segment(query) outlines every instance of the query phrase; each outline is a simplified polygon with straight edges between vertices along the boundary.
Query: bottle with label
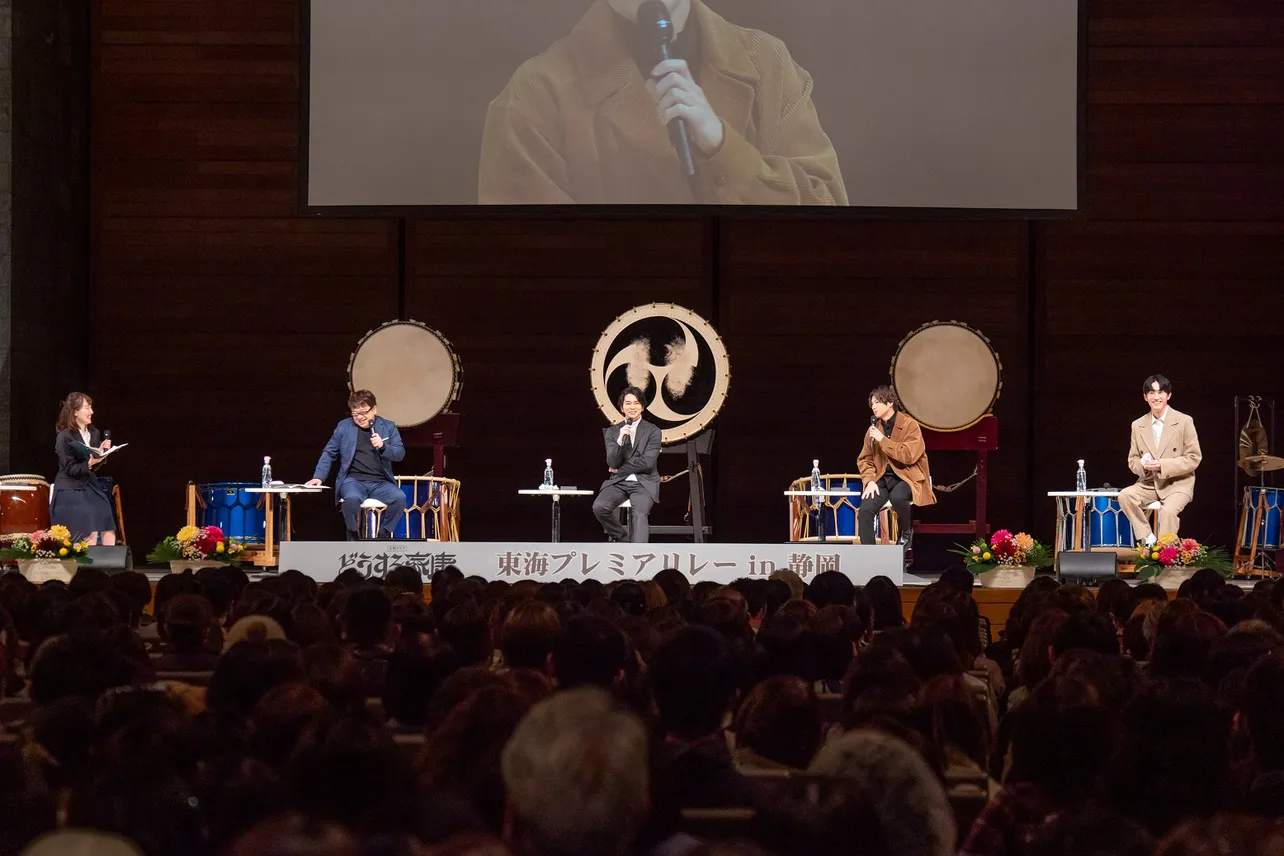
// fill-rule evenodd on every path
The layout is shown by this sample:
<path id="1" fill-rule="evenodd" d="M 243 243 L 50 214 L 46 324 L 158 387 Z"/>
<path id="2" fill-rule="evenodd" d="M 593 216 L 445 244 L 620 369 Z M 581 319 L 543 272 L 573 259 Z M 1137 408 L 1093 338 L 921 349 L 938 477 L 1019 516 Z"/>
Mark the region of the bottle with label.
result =
<path id="1" fill-rule="evenodd" d="M 554 476 L 551 459 L 545 459 L 546 464 L 543 475 L 543 480 L 541 486 L 541 490 L 550 490 L 555 487 Z"/>
<path id="2" fill-rule="evenodd" d="M 818 459 L 813 459 L 813 467 L 810 476 L 810 489 L 814 492 L 818 492 L 822 490 L 822 485 Z M 818 503 L 820 497 L 813 497 L 813 500 Z"/>
<path id="3" fill-rule="evenodd" d="M 1075 488 L 1077 492 L 1083 492 L 1087 491 L 1087 478 L 1083 459 L 1078 459 L 1078 469 L 1076 475 Z"/>
<path id="4" fill-rule="evenodd" d="M 268 490 L 272 485 L 272 474 L 269 456 L 264 456 L 263 461 L 263 466 L 261 472 L 261 487 Z"/>

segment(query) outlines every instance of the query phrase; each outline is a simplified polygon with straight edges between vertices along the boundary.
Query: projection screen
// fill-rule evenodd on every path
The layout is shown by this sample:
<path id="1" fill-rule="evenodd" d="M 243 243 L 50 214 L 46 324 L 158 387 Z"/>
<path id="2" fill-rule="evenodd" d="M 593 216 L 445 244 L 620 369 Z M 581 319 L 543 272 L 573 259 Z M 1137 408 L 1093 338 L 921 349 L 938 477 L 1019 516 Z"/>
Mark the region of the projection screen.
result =
<path id="1" fill-rule="evenodd" d="M 642 0 L 308 0 L 305 22 L 303 206 L 311 210 L 486 205 L 832 205 L 892 208 L 1073 212 L 1079 204 L 1081 131 L 1081 0 L 664 0 L 677 35 L 667 47 L 678 62 L 659 69 L 654 33 L 634 20 Z M 662 108 L 684 118 L 695 175 L 685 176 Z"/>

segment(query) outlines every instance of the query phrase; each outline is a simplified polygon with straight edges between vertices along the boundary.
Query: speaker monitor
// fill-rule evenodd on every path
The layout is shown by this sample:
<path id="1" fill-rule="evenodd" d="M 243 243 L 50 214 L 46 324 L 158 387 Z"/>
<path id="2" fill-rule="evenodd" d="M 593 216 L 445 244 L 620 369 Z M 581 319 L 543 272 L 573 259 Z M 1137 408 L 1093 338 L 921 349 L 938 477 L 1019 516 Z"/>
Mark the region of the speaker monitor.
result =
<path id="1" fill-rule="evenodd" d="M 1057 562 L 1059 575 L 1062 580 L 1084 580 L 1110 578 L 1116 576 L 1118 557 L 1115 552 L 1106 550 L 1098 551 L 1063 551 L 1059 553 Z"/>
<path id="2" fill-rule="evenodd" d="M 132 554 L 129 547 L 124 545 L 114 546 L 91 546 L 86 549 L 87 556 L 92 560 L 91 567 L 109 572 L 133 569 Z"/>

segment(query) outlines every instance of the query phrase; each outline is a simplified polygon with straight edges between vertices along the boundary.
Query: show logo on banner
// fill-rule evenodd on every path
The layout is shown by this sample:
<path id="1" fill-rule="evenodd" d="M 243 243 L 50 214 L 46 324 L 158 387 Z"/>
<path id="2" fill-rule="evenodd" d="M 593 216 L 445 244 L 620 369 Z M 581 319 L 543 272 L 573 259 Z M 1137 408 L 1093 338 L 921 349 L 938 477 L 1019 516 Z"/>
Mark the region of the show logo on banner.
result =
<path id="1" fill-rule="evenodd" d="M 805 580 L 830 570 L 845 574 L 859 585 L 878 575 L 886 576 L 899 586 L 903 580 L 902 548 L 892 545 L 858 546 L 847 543 L 727 544 L 663 544 L 459 542 L 385 541 L 357 542 L 313 542 L 293 541 L 280 544 L 280 570 L 297 569 L 320 581 L 332 580 L 346 568 L 354 568 L 368 578 L 382 578 L 399 565 L 417 569 L 425 579 L 448 565 L 457 565 L 465 574 L 510 581 L 529 578 L 552 581 L 568 578 L 608 581 L 625 579 L 648 580 L 665 568 L 678 568 L 694 582 L 705 580 L 726 583 L 745 577 L 767 577 L 779 570 L 791 570 Z"/>

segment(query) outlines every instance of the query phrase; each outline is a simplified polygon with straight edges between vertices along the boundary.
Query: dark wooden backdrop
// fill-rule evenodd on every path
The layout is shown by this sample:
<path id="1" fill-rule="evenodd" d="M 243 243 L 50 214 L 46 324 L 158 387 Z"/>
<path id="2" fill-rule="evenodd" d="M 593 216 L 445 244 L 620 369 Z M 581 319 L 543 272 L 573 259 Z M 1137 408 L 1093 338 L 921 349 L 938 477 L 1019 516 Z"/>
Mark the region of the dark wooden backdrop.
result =
<path id="1" fill-rule="evenodd" d="M 89 390 L 98 398 L 99 422 L 138 445 L 112 465 L 124 485 L 129 540 L 145 547 L 180 524 L 185 481 L 255 480 L 262 454 L 272 454 L 279 477 L 304 479 L 344 404 L 347 356 L 367 329 L 400 315 L 426 321 L 452 339 L 464 363 L 465 446 L 449 456 L 449 474 L 464 480 L 463 533 L 469 539 L 544 538 L 548 508 L 514 493 L 535 483 L 549 455 L 562 482 L 594 486 L 600 475 L 599 427 L 587 371 L 594 339 L 619 312 L 652 300 L 675 301 L 709 317 L 724 337 L 734 367 L 729 401 L 719 420 L 711 487 L 719 541 L 784 538 L 787 512 L 779 491 L 819 456 L 826 470 L 852 469 L 869 387 L 886 380 L 889 359 L 904 334 L 929 319 L 963 320 L 990 335 L 1004 363 L 1000 451 L 992 457 L 991 521 L 1051 536 L 1050 489 L 1070 487 L 1077 457 L 1086 457 L 1091 483 L 1125 484 L 1128 422 L 1141 413 L 1140 380 L 1158 369 L 1177 384 L 1173 404 L 1196 418 L 1206 455 L 1185 532 L 1227 541 L 1232 531 L 1233 395 L 1283 395 L 1284 297 L 1277 286 L 1284 259 L 1284 8 L 1275 0 L 1169 0 L 1091 0 L 1087 195 L 1082 217 L 1052 222 L 711 218 L 608 220 L 305 219 L 298 216 L 300 0 L 94 0 L 92 4 Z M 304 500 L 295 518 L 302 537 L 336 537 L 341 527 L 327 500 Z M 586 502 L 566 513 L 567 538 L 597 537 Z M 940 481 L 962 477 L 969 465 L 943 456 L 932 463 Z M 944 499 L 936 519 L 970 517 L 968 497 Z M 428 455 L 412 454 L 403 472 L 426 470 Z M 666 513 L 675 514 L 686 495 L 670 488 Z"/>

